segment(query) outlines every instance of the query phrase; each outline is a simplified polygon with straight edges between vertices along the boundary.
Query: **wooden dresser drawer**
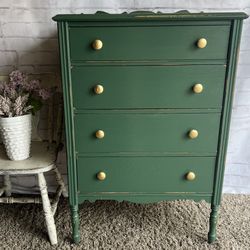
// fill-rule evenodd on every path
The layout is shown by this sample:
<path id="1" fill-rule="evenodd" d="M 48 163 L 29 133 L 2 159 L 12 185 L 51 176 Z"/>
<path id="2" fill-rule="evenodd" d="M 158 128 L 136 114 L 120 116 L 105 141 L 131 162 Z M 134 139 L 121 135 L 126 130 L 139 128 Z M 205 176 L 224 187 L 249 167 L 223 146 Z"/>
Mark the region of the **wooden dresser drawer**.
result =
<path id="1" fill-rule="evenodd" d="M 77 159 L 77 167 L 78 189 L 80 193 L 99 192 L 171 192 L 201 192 L 212 193 L 215 159 L 214 157 L 95 157 L 83 157 Z M 99 180 L 97 174 L 101 172 L 105 173 L 106 177 L 104 180 Z M 187 175 L 191 172 L 195 174 L 195 180 L 187 180 Z"/>
<path id="2" fill-rule="evenodd" d="M 69 32 L 70 55 L 72 60 L 82 60 L 86 61 L 91 60 L 142 60 L 181 59 L 227 59 L 228 41 L 230 30 L 230 26 L 207 26 L 166 26 L 152 27 L 148 26 L 134 27 L 70 27 Z M 199 48 L 197 45 L 198 40 L 204 37 L 207 41 L 207 46 L 204 48 Z M 93 48 L 93 43 L 96 39 L 102 41 L 102 48 L 98 50 Z"/>
<path id="3" fill-rule="evenodd" d="M 222 100 L 225 77 L 225 67 L 222 65 L 191 65 L 189 66 L 173 66 L 169 67 L 163 66 L 97 66 L 73 67 L 72 72 L 73 105 L 77 109 L 98 109 L 155 108 L 220 108 L 222 105 Z M 201 93 L 195 93 L 197 84 L 202 84 L 203 88 Z M 102 85 L 102 92 L 98 92 L 96 87 Z"/>
<path id="4" fill-rule="evenodd" d="M 146 113 L 142 114 L 135 111 L 134 114 L 121 112 L 116 114 L 108 112 L 93 112 L 90 113 L 75 115 L 75 143 L 77 152 L 166 152 L 178 152 L 183 154 L 198 153 L 208 153 L 216 156 L 220 117 L 220 113 L 202 114 L 164 114 L 160 113 L 150 114 Z M 189 132 L 194 129 L 198 131 L 198 137 L 194 139 L 189 138 Z M 99 130 L 104 131 L 104 138 L 98 139 L 95 133 Z"/>

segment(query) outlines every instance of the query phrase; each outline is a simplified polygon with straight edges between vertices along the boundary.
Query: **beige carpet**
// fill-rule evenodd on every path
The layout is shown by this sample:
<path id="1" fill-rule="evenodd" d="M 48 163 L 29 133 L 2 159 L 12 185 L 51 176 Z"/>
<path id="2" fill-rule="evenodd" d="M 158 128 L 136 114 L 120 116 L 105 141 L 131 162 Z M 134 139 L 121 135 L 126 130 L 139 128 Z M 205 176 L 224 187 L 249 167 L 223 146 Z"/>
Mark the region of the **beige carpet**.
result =
<path id="1" fill-rule="evenodd" d="M 250 196 L 244 195 L 224 195 L 222 205 L 219 213 L 218 230 L 218 241 L 210 246 L 206 241 L 208 228 L 209 205 L 204 201 L 197 203 L 190 201 L 158 202 L 160 203 L 142 205 L 125 202 L 120 203 L 113 201 L 99 201 L 94 203 L 86 202 L 80 206 L 81 238 L 81 243 L 77 246 L 71 243 L 71 230 L 68 203 L 66 200 L 61 201 L 56 217 L 56 221 L 59 243 L 57 247 L 51 247 L 48 242 L 41 205 L 0 205 L 0 249 L 99 249 L 129 249 L 133 250 L 142 249 L 200 249 L 235 249 L 239 250 L 244 249 L 250 249 Z"/>

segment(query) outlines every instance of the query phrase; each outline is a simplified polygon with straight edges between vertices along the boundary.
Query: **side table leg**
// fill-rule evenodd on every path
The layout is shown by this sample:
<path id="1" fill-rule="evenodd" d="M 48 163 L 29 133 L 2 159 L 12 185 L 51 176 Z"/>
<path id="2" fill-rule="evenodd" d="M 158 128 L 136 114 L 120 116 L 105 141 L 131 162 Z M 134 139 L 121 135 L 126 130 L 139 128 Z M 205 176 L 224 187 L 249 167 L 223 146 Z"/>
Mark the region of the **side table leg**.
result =
<path id="1" fill-rule="evenodd" d="M 78 209 L 78 205 L 75 205 L 71 206 L 71 212 L 72 222 L 73 238 L 74 243 L 78 244 L 80 240 L 79 229 L 79 220 Z"/>
<path id="2" fill-rule="evenodd" d="M 4 174 L 4 183 L 5 195 L 8 197 L 12 196 L 11 195 L 11 186 L 10 177 L 7 173 L 5 176 Z"/>
<path id="3" fill-rule="evenodd" d="M 64 197 L 68 197 L 68 193 L 66 188 L 62 177 L 57 167 L 55 167 L 54 172 L 55 172 L 56 180 L 59 186 L 60 185 L 62 188 L 62 192 Z"/>
<path id="4" fill-rule="evenodd" d="M 57 244 L 57 234 L 54 219 L 54 215 L 53 217 L 50 201 L 48 195 L 46 183 L 46 181 L 43 173 L 39 173 L 38 176 L 38 181 L 42 199 L 43 207 L 47 228 L 48 233 L 50 241 L 52 245 Z"/>
<path id="5" fill-rule="evenodd" d="M 212 211 L 211 209 L 210 220 L 210 227 L 208 235 L 208 243 L 213 243 L 216 239 L 216 227 L 217 223 L 218 215 L 219 206 L 217 205 L 212 205 L 211 207 Z"/>

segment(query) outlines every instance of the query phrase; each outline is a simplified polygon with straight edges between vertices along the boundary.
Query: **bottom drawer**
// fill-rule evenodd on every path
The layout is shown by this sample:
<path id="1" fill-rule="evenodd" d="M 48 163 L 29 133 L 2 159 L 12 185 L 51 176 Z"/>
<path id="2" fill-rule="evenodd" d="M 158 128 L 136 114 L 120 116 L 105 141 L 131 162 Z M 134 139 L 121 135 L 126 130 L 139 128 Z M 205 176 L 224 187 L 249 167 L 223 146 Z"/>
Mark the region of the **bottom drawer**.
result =
<path id="1" fill-rule="evenodd" d="M 166 192 L 189 192 L 212 193 L 213 188 L 213 184 L 215 164 L 215 157 L 80 157 L 77 162 L 78 190 L 81 193 L 106 192 L 141 192 L 150 193 L 155 192 L 159 193 Z M 195 174 L 195 180 L 187 180 L 187 174 L 191 172 Z M 99 180 L 97 174 L 101 172 L 105 173 L 106 177 L 104 180 Z M 191 173 L 188 177 L 194 177 Z"/>

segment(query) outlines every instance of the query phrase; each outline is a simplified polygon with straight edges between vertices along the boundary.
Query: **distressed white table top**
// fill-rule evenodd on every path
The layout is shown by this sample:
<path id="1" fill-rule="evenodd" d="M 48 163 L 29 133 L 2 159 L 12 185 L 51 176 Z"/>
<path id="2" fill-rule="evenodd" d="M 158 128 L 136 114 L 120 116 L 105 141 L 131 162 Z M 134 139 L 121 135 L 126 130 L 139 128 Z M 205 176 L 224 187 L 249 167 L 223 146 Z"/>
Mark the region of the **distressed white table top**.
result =
<path id="1" fill-rule="evenodd" d="M 54 168 L 55 158 L 56 160 L 55 148 L 53 145 L 49 144 L 46 142 L 32 142 L 31 147 L 31 155 L 29 159 L 18 161 L 13 161 L 9 160 L 5 152 L 4 146 L 0 144 L 0 175 L 3 174 L 15 175 L 26 174 L 34 174 L 44 172 L 46 172 Z"/>

